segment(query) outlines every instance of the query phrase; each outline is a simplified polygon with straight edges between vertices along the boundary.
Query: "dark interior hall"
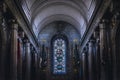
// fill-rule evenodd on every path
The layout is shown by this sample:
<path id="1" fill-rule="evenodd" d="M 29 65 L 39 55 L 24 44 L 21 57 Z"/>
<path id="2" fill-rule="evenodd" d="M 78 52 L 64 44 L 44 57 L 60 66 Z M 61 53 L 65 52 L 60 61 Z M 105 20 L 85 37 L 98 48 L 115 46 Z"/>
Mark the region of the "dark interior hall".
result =
<path id="1" fill-rule="evenodd" d="M 0 0 L 0 80 L 120 80 L 120 22 L 120 0 Z"/>

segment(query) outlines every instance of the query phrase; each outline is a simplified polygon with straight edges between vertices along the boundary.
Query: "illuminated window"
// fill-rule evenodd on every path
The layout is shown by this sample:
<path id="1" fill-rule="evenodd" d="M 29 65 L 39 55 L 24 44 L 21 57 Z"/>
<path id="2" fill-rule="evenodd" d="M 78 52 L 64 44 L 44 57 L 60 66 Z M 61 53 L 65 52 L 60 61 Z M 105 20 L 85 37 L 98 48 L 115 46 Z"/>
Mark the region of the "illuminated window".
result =
<path id="1" fill-rule="evenodd" d="M 65 40 L 61 39 L 62 38 L 57 38 L 53 43 L 53 73 L 56 74 L 65 74 L 66 72 L 66 44 Z"/>

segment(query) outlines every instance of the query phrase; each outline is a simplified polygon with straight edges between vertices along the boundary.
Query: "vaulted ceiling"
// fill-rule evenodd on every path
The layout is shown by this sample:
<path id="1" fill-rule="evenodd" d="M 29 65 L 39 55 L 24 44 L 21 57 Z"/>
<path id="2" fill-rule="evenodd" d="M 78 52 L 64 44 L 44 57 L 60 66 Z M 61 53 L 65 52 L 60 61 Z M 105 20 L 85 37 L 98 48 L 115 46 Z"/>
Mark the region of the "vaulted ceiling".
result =
<path id="1" fill-rule="evenodd" d="M 97 3 L 97 1 L 95 0 L 19 0 L 19 2 L 28 20 L 32 26 L 32 28 L 34 32 L 36 35 L 37 37 L 39 32 L 40 33 L 42 29 L 46 25 L 55 21 L 64 21 L 69 23 L 75 26 L 75 27 L 79 32 L 82 36 L 85 31 L 87 24 L 88 24 L 95 9 L 95 7 Z"/>

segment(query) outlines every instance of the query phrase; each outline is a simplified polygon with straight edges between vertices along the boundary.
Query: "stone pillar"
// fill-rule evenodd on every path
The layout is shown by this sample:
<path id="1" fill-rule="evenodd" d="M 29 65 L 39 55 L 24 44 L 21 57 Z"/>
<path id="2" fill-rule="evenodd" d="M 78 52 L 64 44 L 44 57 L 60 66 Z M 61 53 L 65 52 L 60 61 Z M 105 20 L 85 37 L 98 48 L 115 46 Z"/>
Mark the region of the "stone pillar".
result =
<path id="1" fill-rule="evenodd" d="M 3 21 L 4 15 L 3 17 L 4 12 L 3 7 L 4 9 L 3 2 L 0 1 L 0 42 L 1 40 L 0 45 L 0 80 L 5 80 L 5 67 L 6 53 L 6 34 L 4 29 L 5 29 L 3 25 L 3 23 L 5 24 L 5 22 L 4 22 Z"/>
<path id="2" fill-rule="evenodd" d="M 87 57 L 85 52 L 83 52 L 82 55 L 82 63 L 83 75 L 83 79 L 81 80 L 87 80 Z"/>
<path id="3" fill-rule="evenodd" d="M 117 25 L 119 21 L 117 18 L 120 16 L 120 13 L 118 13 L 114 15 L 112 19 L 112 23 L 111 27 L 112 25 L 111 32 L 111 38 L 112 50 L 113 62 L 112 66 L 113 64 L 113 80 L 118 80 L 119 79 L 118 75 L 119 77 L 120 74 L 116 72 L 120 70 L 117 70 L 117 64 L 120 64 L 118 63 L 117 62 L 117 58 L 116 47 L 116 43 L 117 45 L 115 38 L 116 38 L 115 34 L 116 36 L 116 28 L 120 26 Z M 119 54 L 119 53 L 118 52 L 118 54 Z M 118 76 L 118 79 L 117 78 Z"/>
<path id="4" fill-rule="evenodd" d="M 31 54 L 30 49 L 30 44 L 28 40 L 26 40 L 25 55 L 25 80 L 30 80 L 30 76 L 31 72 L 30 74 L 31 70 L 30 72 L 31 66 L 31 56 L 30 52 Z"/>
<path id="5" fill-rule="evenodd" d="M 18 47 L 18 52 L 17 59 L 18 61 L 17 60 L 18 65 L 17 66 L 18 70 L 17 68 L 18 72 L 18 80 L 22 80 L 22 60 L 23 48 L 23 43 L 22 38 L 24 38 L 24 32 L 19 33 L 21 32 L 19 32 Z"/>
<path id="6" fill-rule="evenodd" d="M 19 24 L 15 23 L 15 20 L 12 20 L 11 31 L 11 43 L 10 47 L 11 45 L 10 49 L 11 47 L 10 58 L 10 80 L 17 80 L 17 39 L 18 31 L 17 33 L 18 25 Z"/>
<path id="7" fill-rule="evenodd" d="M 36 52 L 35 55 L 35 77 L 37 80 L 37 70 L 38 60 L 38 56 Z"/>
<path id="8" fill-rule="evenodd" d="M 31 46 L 31 80 L 35 80 L 36 78 L 36 67 L 35 56 L 36 52 L 35 54 L 35 50 L 33 46 Z"/>
<path id="9" fill-rule="evenodd" d="M 97 31 L 94 32 L 94 37 L 96 41 L 95 42 L 95 68 L 96 66 L 95 74 L 96 78 L 95 76 L 96 79 L 94 80 L 100 80 L 100 44 L 99 40 L 100 42 L 99 37 L 99 32 Z"/>
<path id="10" fill-rule="evenodd" d="M 101 72 L 101 79 L 99 80 L 107 80 L 108 75 L 107 77 L 108 74 L 106 74 L 107 70 L 106 63 L 108 62 L 108 58 L 107 45 L 107 38 L 106 33 L 107 35 L 106 31 L 107 33 L 106 28 L 106 22 L 104 19 L 101 24 L 100 22 L 99 28 L 100 26 L 100 56 L 101 70 L 100 68 Z"/>
<path id="11" fill-rule="evenodd" d="M 2 41 L 2 28 L 3 18 L 3 4 L 0 0 L 0 38 L 1 40 L 0 41 Z M 2 52 L 0 52 L 0 69 L 3 64 L 2 63 L 2 58 L 1 60 L 2 56 Z M 0 51 L 2 51 L 2 48 L 1 50 L 2 46 L 2 42 L 0 44 Z M 1 74 L 0 77 L 1 79 Z M 0 72 L 1 72 L 1 71 L 0 70 Z"/>
<path id="12" fill-rule="evenodd" d="M 88 42 L 88 72 L 89 80 L 94 80 L 94 65 L 93 60 L 94 56 L 93 47 L 93 40 L 90 40 L 89 44 Z"/>

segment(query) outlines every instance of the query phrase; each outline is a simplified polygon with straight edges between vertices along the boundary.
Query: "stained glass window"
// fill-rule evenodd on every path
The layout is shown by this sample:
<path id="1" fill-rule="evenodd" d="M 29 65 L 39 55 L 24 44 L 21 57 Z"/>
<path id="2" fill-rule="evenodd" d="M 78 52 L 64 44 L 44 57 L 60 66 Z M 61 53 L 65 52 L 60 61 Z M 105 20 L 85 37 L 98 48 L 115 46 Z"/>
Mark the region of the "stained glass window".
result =
<path id="1" fill-rule="evenodd" d="M 54 54 L 53 55 L 53 73 L 56 74 L 65 74 L 66 72 L 66 45 L 65 40 L 64 40 L 60 38 L 58 39 L 56 39 L 53 44 L 54 45 L 53 48 L 54 53 L 53 51 Z"/>

